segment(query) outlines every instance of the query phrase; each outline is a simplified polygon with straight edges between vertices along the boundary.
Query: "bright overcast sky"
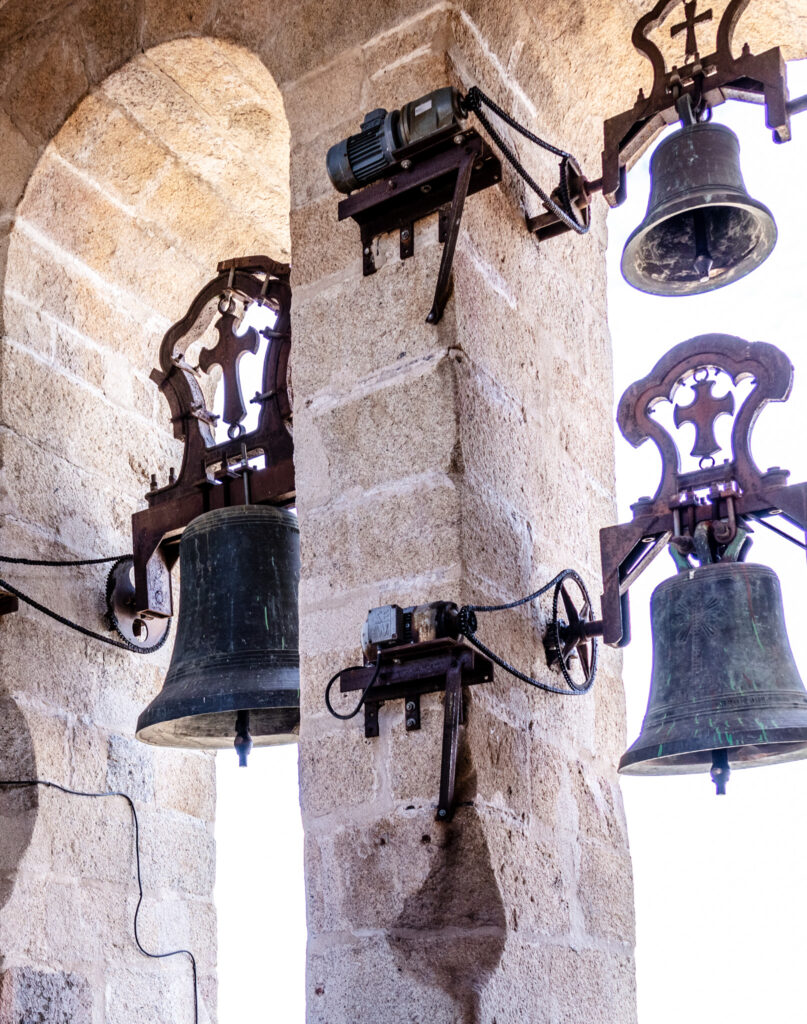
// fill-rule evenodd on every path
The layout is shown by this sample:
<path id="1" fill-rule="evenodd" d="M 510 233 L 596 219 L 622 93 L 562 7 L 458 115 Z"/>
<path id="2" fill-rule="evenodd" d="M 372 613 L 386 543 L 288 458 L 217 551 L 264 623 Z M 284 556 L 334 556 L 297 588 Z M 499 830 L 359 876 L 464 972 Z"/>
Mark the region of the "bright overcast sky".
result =
<path id="1" fill-rule="evenodd" d="M 807 908 L 807 874 L 804 870 L 807 762 L 732 773 L 726 797 L 717 798 L 708 775 L 623 779 L 635 878 L 638 933 L 639 1024 L 740 1024 L 805 1019 L 805 995 L 801 972 L 807 956 L 807 938 L 802 924 Z M 805 416 L 807 393 L 806 294 L 803 253 L 807 231 L 807 202 L 802 189 L 807 165 L 807 114 L 794 118 L 792 143 L 773 145 L 762 108 L 734 102 L 716 109 L 713 120 L 730 125 L 740 136 L 742 169 L 749 193 L 772 209 L 780 236 L 771 258 L 749 277 L 709 295 L 685 298 L 651 298 L 632 289 L 620 278 L 619 263 L 624 240 L 644 216 L 649 188 L 647 170 L 650 154 L 629 173 L 629 201 L 609 215 L 609 302 L 615 366 L 615 396 L 647 372 L 668 348 L 697 334 L 720 331 L 782 347 L 795 365 L 795 385 L 789 402 L 765 409 L 756 427 L 754 455 L 762 469 L 776 464 L 792 470 L 791 483 L 806 479 Z M 218 805 L 217 809 L 220 1023 L 302 1024 L 304 1017 L 305 916 L 302 875 L 302 838 L 297 791 L 296 747 L 254 750 L 247 771 L 238 770 L 235 753 L 224 752 L 217 757 Z M 671 560 L 664 554 L 631 591 L 633 642 L 625 652 L 624 677 L 628 703 L 628 743 L 637 737 L 645 710 L 650 676 L 649 595 L 654 585 L 674 571 Z M 804 628 L 805 557 L 794 547 L 759 528 L 749 561 L 769 563 L 781 577 L 791 642 L 802 676 L 807 672 L 807 632 Z M 616 458 L 621 522 L 630 517 L 629 506 L 639 495 L 655 493 L 659 464 L 649 444 L 637 452 L 618 437 Z M 807 62 L 789 65 L 791 96 L 807 93 Z M 592 592 L 599 593 L 600 581 L 589 581 Z"/>

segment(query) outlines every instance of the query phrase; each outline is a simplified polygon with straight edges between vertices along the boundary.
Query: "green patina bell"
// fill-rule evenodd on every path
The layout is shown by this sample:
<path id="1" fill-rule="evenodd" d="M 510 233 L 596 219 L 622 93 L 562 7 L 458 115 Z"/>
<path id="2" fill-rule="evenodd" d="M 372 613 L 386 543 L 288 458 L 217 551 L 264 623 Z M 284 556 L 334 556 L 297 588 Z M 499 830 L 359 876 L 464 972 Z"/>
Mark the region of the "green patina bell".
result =
<path id="1" fill-rule="evenodd" d="M 273 507 L 250 505 L 213 511 L 196 518 L 184 532 L 180 545 L 180 607 L 173 657 L 161 692 L 141 714 L 137 724 L 137 738 L 154 745 L 211 749 L 235 746 L 244 765 L 251 746 L 295 742 L 298 736 L 299 717 L 298 586 L 300 566 L 298 519 L 293 513 Z"/>
<path id="2" fill-rule="evenodd" d="M 648 705 L 640 736 L 620 759 L 619 772 L 636 775 L 657 775 L 711 772 L 719 793 L 724 793 L 729 770 L 807 758 L 807 692 L 796 668 L 786 632 L 780 586 L 776 574 L 767 566 L 726 561 L 686 569 L 658 585 L 651 598 L 653 669 Z"/>

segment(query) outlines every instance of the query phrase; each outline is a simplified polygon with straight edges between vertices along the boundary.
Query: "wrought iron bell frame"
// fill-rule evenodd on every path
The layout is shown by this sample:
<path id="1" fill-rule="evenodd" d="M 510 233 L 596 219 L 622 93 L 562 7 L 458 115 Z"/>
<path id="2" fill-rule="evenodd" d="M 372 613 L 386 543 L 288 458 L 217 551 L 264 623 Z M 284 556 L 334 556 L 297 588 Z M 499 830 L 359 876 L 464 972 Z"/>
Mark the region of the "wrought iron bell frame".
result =
<path id="1" fill-rule="evenodd" d="M 575 175 L 566 185 L 577 206 L 587 207 L 596 192 L 601 192 L 611 207 L 621 206 L 627 196 L 627 173 L 665 128 L 679 121 L 687 123 L 691 110 L 711 109 L 731 99 L 764 105 L 767 126 L 777 144 L 791 139 L 790 117 L 807 109 L 807 95 L 790 101 L 788 92 L 785 60 L 780 47 L 774 47 L 760 54 L 752 54 L 746 42 L 737 58 L 733 54 L 733 42 L 739 21 L 751 0 L 730 0 L 719 23 L 714 51 L 701 57 L 697 43 L 697 25 L 711 18 L 711 9 L 696 16 L 696 5 L 685 2 L 685 22 L 672 28 L 673 36 L 686 30 L 683 65 L 668 67 L 663 53 L 649 35 L 663 25 L 683 0 L 658 0 L 653 9 L 638 20 L 632 32 L 632 45 L 652 64 L 653 82 L 649 95 L 640 89 L 633 107 L 605 120 L 603 129 L 602 178 L 590 181 L 583 174 Z M 527 219 L 527 228 L 541 240 L 569 230 L 551 211 Z"/>
<path id="2" fill-rule="evenodd" d="M 218 273 L 193 299 L 186 314 L 168 329 L 159 348 L 159 367 L 150 375 L 169 403 L 174 436 L 183 442 L 183 456 L 178 474 L 171 468 L 167 483 L 161 486 L 153 474 L 146 508 L 132 515 L 135 609 L 146 621 L 172 616 L 171 571 L 178 557 L 181 533 L 190 522 L 206 512 L 243 504 L 293 505 L 295 498 L 292 420 L 292 395 L 289 365 L 291 339 L 290 310 L 291 306 L 290 267 L 263 255 L 224 260 L 218 264 Z M 260 407 L 257 428 L 247 433 L 243 425 L 247 412 L 238 376 L 238 360 L 244 352 L 257 353 L 261 334 L 268 339 L 263 365 L 261 390 L 248 400 Z M 216 416 L 207 408 L 202 381 L 216 363 L 221 366 L 224 389 L 223 421 L 228 425 L 228 440 L 215 442 Z M 234 333 L 245 308 L 256 302 L 270 307 L 276 314 L 275 327 L 258 330 L 250 327 L 241 335 Z M 185 357 L 189 348 L 214 323 L 219 338 L 216 347 L 202 349 L 198 365 L 192 366 Z M 263 466 L 252 464 L 262 457 Z"/>
<path id="3" fill-rule="evenodd" d="M 767 342 L 749 342 L 735 336 L 715 333 L 698 336 L 676 345 L 661 358 L 647 376 L 633 383 L 620 398 L 616 420 L 624 437 L 634 448 L 649 440 L 655 444 L 661 457 L 661 478 L 653 497 L 642 497 L 632 505 L 633 520 L 600 530 L 600 548 L 603 588 L 600 620 L 566 628 L 568 637 L 598 635 L 611 647 L 625 647 L 630 640 L 629 590 L 646 568 L 669 544 L 677 559 L 687 559 L 703 542 L 722 552 L 736 545 L 743 522 L 762 522 L 803 548 L 806 544 L 766 522 L 774 515 L 807 536 L 807 482 L 788 484 L 789 471 L 774 466 L 762 472 L 751 456 L 751 432 L 766 403 L 787 401 L 792 387 L 793 367 L 784 352 Z M 676 422 L 691 421 L 695 426 L 695 441 L 691 455 L 701 459 L 698 470 L 684 471 L 676 440 L 651 414 L 657 403 L 671 400 L 682 382 L 693 379 L 701 385 L 691 406 L 677 406 Z M 749 377 L 755 383 L 737 410 L 711 395 L 711 380 L 705 371 L 723 371 L 735 385 Z M 731 457 L 720 464 L 715 462 L 714 424 L 719 415 L 730 411 L 735 415 L 731 435 Z"/>

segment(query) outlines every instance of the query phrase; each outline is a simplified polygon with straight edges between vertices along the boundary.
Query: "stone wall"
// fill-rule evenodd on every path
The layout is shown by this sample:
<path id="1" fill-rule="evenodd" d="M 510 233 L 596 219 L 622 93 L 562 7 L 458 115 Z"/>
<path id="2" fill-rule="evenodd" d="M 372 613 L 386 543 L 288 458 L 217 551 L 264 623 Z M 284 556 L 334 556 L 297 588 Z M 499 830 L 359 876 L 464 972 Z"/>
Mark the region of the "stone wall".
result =
<path id="1" fill-rule="evenodd" d="M 138 56 L 91 91 L 45 148 L 19 202 L 10 235 L 3 301 L 2 553 L 38 558 L 82 558 L 132 550 L 130 514 L 141 505 L 152 471 L 164 482 L 170 465 L 180 465 L 166 403 L 149 378 L 162 336 L 226 256 L 260 251 L 288 260 L 288 130 L 277 86 L 257 58 L 231 43 L 197 38 L 167 43 Z M 199 959 L 203 1020 L 215 1017 L 214 774 L 210 756 L 149 748 L 132 738 L 137 715 L 160 689 L 171 646 L 146 659 L 101 646 L 24 607 L 3 621 L 1 778 L 40 777 L 81 790 L 123 790 L 134 798 L 141 821 L 145 899 L 139 930 L 147 950 L 191 948 Z M 1 1021 L 36 1019 L 93 1024 L 131 1020 L 137 1013 L 153 1021 L 192 1021 L 191 971 L 187 960 L 148 961 L 131 940 L 135 899 L 132 827 L 126 802 L 84 800 L 49 790 L 26 794 L 1 791 L 0 889 Z M 105 568 L 63 569 L 8 566 L 7 573 L 22 590 L 91 628 L 104 630 Z"/>
<path id="2" fill-rule="evenodd" d="M 441 700 L 425 699 L 422 731 L 406 734 L 399 705 L 382 713 L 380 739 L 365 740 L 358 722 L 337 723 L 324 712 L 323 685 L 334 670 L 357 659 L 359 630 L 369 607 L 384 602 L 507 600 L 573 565 L 597 590 L 597 528 L 613 519 L 610 364 L 604 300 L 605 210 L 599 204 L 588 239 L 565 236 L 538 247 L 522 225 L 538 204 L 508 168 L 501 186 L 469 200 L 456 256 L 454 297 L 437 328 L 425 325 L 441 254 L 434 221 L 418 225 L 415 259 L 400 263 L 394 237 L 379 241 L 379 273 L 363 280 L 357 228 L 336 222 L 336 199 L 323 170 L 328 145 L 356 130 L 365 110 L 404 103 L 439 85 L 477 83 L 537 131 L 576 154 L 591 177 L 598 175 L 602 119 L 630 105 L 648 70 L 628 45 L 639 3 L 379 2 L 350 7 L 307 0 L 50 1 L 34 10 L 22 0 L 0 2 L 0 275 L 3 287 L 0 411 L 2 552 L 58 557 L 128 549 L 128 522 L 154 469 L 163 477 L 176 457 L 159 396 L 147 379 L 159 338 L 224 256 L 261 250 L 282 260 L 293 250 L 295 432 L 303 563 L 300 598 L 303 710 L 300 750 L 309 916 L 309 1022 L 631 1022 L 634 1011 L 630 864 L 614 765 L 625 740 L 618 658 L 608 651 L 593 695 L 567 699 L 531 690 L 497 670 L 495 682 L 468 694 L 456 820 L 448 827 L 434 823 L 441 726 Z M 149 946 L 190 945 L 200 956 L 205 1015 L 215 1018 L 211 761 L 205 756 L 149 750 L 131 740 L 136 715 L 159 687 L 169 650 L 145 662 L 79 638 L 24 610 L 2 621 L 0 763 L 3 776 L 37 774 L 78 788 L 130 790 L 143 817 L 147 900 L 142 933 Z M 131 945 L 132 853 L 126 807 L 30 792 L 0 795 L 0 1024 L 44 1016 L 50 1021 L 191 1020 L 186 965 L 145 962 Z M 18 569 L 19 584 L 89 625 L 101 626 L 103 572 Z M 540 639 L 548 608 L 543 604 L 482 625 L 504 656 L 546 677 Z M 793 57 L 807 50 L 806 16 L 795 1 L 756 4 L 746 33 L 755 50 L 784 39 Z M 555 163 L 519 147 L 531 170 L 551 182 Z"/>

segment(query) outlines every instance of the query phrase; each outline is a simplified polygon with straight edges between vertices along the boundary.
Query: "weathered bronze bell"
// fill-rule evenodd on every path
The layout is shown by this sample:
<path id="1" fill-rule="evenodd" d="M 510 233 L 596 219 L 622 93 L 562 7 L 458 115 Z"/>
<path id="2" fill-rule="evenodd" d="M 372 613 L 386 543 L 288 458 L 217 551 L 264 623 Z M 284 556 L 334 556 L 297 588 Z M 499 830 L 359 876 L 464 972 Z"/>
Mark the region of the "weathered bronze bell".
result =
<path id="1" fill-rule="evenodd" d="M 243 765 L 251 746 L 295 742 L 299 721 L 298 587 L 300 563 L 298 521 L 293 513 L 272 507 L 249 505 L 209 512 L 194 520 L 184 532 L 180 545 L 180 608 L 173 656 L 162 691 L 137 719 L 137 738 L 154 745 L 199 748 L 217 748 L 235 745 Z"/>
<path id="2" fill-rule="evenodd" d="M 739 140 L 730 129 L 720 124 L 703 123 L 684 126 L 660 144 L 651 158 L 651 193 L 645 219 L 630 236 L 623 251 L 621 267 L 624 278 L 637 289 L 658 295 L 688 295 L 709 291 L 728 284 L 751 272 L 767 258 L 777 241 L 777 228 L 770 210 L 747 194 L 739 165 Z"/>
<path id="3" fill-rule="evenodd" d="M 796 668 L 786 633 L 780 587 L 776 574 L 767 566 L 733 562 L 720 562 L 685 570 L 658 585 L 651 598 L 653 668 L 648 706 L 640 736 L 621 758 L 619 772 L 637 775 L 681 774 L 711 771 L 718 793 L 723 793 L 730 768 L 743 768 L 807 758 L 807 693 Z"/>

